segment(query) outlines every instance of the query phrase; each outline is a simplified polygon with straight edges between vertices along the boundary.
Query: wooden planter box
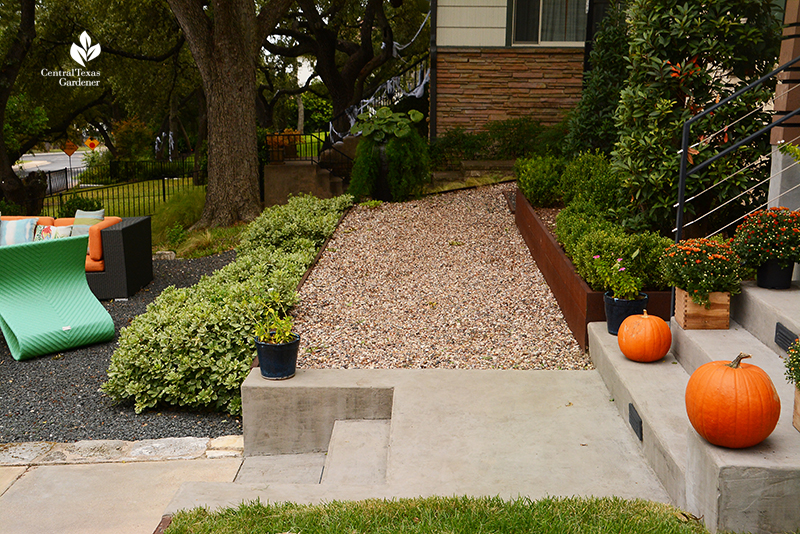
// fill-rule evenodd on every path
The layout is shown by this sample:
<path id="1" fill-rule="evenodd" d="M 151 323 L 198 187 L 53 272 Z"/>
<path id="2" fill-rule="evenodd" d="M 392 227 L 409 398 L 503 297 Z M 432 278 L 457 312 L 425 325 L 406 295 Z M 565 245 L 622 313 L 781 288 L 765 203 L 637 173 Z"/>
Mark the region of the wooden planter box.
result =
<path id="1" fill-rule="evenodd" d="M 584 350 L 588 350 L 588 323 L 598 321 L 606 321 L 604 303 L 604 292 L 592 290 L 576 272 L 574 266 L 552 234 L 537 215 L 521 191 L 517 188 L 515 216 L 516 224 L 532 255 L 556 299 L 575 338 Z M 669 321 L 670 315 L 671 291 L 645 291 L 649 296 L 648 313 Z"/>
<path id="2" fill-rule="evenodd" d="M 800 387 L 795 387 L 795 392 L 793 418 L 793 426 L 800 432 Z"/>
<path id="3" fill-rule="evenodd" d="M 709 294 L 710 308 L 706 308 L 693 302 L 686 291 L 675 287 L 675 318 L 680 327 L 684 329 L 729 329 L 730 309 L 730 292 L 713 292 Z"/>

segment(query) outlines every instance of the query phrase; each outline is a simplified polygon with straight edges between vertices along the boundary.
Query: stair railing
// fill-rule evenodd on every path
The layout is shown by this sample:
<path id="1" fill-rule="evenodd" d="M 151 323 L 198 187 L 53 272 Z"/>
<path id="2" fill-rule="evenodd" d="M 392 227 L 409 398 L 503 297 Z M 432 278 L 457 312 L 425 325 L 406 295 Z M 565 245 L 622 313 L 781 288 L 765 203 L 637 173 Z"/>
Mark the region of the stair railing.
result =
<path id="1" fill-rule="evenodd" d="M 800 55 L 712 106 L 689 119 L 684 123 L 682 133 L 680 169 L 679 182 L 676 222 L 676 226 L 673 230 L 676 243 L 681 240 L 684 227 L 684 213 L 686 201 L 685 192 L 687 177 L 705 169 L 718 160 L 732 153 L 742 146 L 748 144 L 760 136 L 785 122 L 800 113 L 800 108 L 788 113 L 782 117 L 704 161 L 688 170 L 689 156 L 689 140 L 691 133 L 691 126 L 702 118 L 712 113 L 717 109 L 759 86 L 769 79 L 786 70 L 800 61 Z M 764 180 L 736 197 L 727 201 L 723 206 L 736 200 L 772 178 L 771 175 L 768 179 Z M 720 184 L 722 180 L 694 196 L 692 200 Z M 722 205 L 694 220 L 692 224 L 711 214 Z M 797 187 L 783 193 L 776 198 L 781 197 Z M 734 176 L 734 174 L 724 179 L 726 180 Z M 763 208 L 765 204 L 756 209 Z M 752 165 L 760 160 L 756 160 Z M 789 90 L 793 90 L 796 86 Z"/>

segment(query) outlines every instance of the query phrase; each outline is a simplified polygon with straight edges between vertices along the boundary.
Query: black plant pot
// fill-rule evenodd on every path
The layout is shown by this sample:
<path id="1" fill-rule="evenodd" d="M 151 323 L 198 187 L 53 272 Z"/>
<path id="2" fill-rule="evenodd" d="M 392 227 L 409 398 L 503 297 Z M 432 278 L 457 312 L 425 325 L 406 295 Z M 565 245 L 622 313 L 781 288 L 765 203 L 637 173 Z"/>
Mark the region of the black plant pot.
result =
<path id="1" fill-rule="evenodd" d="M 791 286 L 794 263 L 790 263 L 787 267 L 781 267 L 778 260 L 774 259 L 770 259 L 765 263 L 758 267 L 756 277 L 757 286 L 770 289 L 787 289 Z"/>
<path id="2" fill-rule="evenodd" d="M 287 343 L 279 344 L 273 344 L 261 342 L 256 339 L 256 348 L 262 377 L 266 379 L 277 380 L 287 379 L 293 377 L 296 372 L 296 364 L 299 348 L 300 335 L 293 332 L 294 340 Z"/>
<path id="3" fill-rule="evenodd" d="M 647 307 L 648 297 L 645 293 L 639 293 L 640 299 L 629 300 L 613 297 L 611 292 L 605 292 L 604 297 L 605 310 L 608 334 L 617 335 L 620 326 L 627 316 L 642 314 Z"/>

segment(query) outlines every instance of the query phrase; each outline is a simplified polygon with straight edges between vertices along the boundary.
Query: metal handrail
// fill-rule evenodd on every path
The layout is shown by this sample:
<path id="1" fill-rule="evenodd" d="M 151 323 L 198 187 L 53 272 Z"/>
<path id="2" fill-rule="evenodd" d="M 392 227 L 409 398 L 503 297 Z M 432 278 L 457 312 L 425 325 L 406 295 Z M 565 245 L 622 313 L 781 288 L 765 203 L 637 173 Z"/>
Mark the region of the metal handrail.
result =
<path id="1" fill-rule="evenodd" d="M 773 122 L 746 138 L 735 143 L 721 152 L 688 170 L 687 171 L 689 152 L 689 140 L 691 125 L 700 119 L 754 88 L 800 61 L 800 55 L 729 96 L 707 109 L 692 117 L 684 123 L 682 133 L 680 171 L 679 177 L 678 204 L 676 219 L 675 238 L 676 243 L 681 240 L 683 227 L 685 200 L 685 189 L 687 177 L 706 168 L 715 161 L 727 155 L 793 117 L 800 114 L 799 108 Z"/>

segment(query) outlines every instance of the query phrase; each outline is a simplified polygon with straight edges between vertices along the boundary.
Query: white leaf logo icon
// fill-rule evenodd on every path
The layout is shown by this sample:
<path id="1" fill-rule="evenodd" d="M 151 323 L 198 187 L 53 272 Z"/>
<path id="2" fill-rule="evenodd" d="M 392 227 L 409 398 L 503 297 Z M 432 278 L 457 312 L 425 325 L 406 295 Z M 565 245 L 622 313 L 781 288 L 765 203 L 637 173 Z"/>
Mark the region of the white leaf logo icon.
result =
<path id="1" fill-rule="evenodd" d="M 71 57 L 79 64 L 85 67 L 87 62 L 97 57 L 101 53 L 101 48 L 99 44 L 91 45 L 91 37 L 84 31 L 80 36 L 80 41 L 82 46 L 78 46 L 77 44 L 73 43 L 70 50 Z"/>

